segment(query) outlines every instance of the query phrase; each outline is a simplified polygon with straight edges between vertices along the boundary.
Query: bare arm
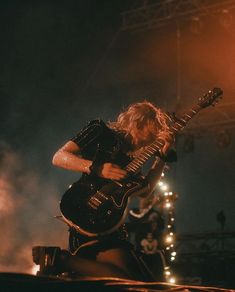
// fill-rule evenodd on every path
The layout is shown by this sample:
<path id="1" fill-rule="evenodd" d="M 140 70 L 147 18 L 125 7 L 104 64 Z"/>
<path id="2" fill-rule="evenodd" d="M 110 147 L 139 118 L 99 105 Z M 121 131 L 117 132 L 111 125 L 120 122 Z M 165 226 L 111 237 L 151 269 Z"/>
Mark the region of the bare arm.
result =
<path id="1" fill-rule="evenodd" d="M 133 194 L 134 196 L 138 196 L 144 199 L 145 200 L 149 198 L 155 188 L 156 184 L 159 180 L 163 171 L 165 164 L 166 163 L 159 159 L 161 158 L 156 158 L 151 168 L 145 178 L 145 186 Z"/>
<path id="2" fill-rule="evenodd" d="M 85 159 L 80 156 L 79 157 L 80 150 L 79 146 L 75 143 L 72 141 L 68 141 L 66 144 L 55 153 L 52 160 L 52 164 L 58 167 L 74 171 L 81 172 L 88 174 L 90 174 L 90 166 L 92 165 L 93 161 Z M 104 178 L 116 180 L 119 180 L 125 177 L 126 173 L 126 171 L 121 169 L 118 165 L 113 164 L 107 162 L 100 166 L 97 175 Z"/>
<path id="3" fill-rule="evenodd" d="M 135 195 L 140 197 L 144 200 L 148 199 L 151 195 L 156 186 L 156 184 L 160 179 L 162 173 L 165 167 L 165 163 L 161 158 L 157 157 L 156 158 L 151 168 L 145 178 L 146 184 L 142 189 L 138 191 Z M 171 146 L 174 140 L 175 139 L 171 136 L 167 134 L 163 133 L 164 134 L 159 135 L 159 139 L 166 142 L 165 143 L 162 149 L 161 153 L 164 157 Z"/>
<path id="4" fill-rule="evenodd" d="M 151 193 L 154 189 L 156 184 L 159 180 L 164 169 L 165 165 L 165 163 L 161 158 L 157 157 L 156 158 L 151 168 L 146 177 L 149 187 L 149 193 Z M 166 143 L 164 145 L 163 148 L 161 150 L 161 154 L 163 157 L 167 155 L 167 153 L 174 142 L 174 137 L 170 134 L 166 133 L 162 133 L 158 135 L 158 138 Z"/>
<path id="5" fill-rule="evenodd" d="M 90 172 L 89 167 L 91 166 L 92 162 L 92 161 L 84 159 L 81 157 L 77 155 L 79 153 L 80 149 L 78 145 L 72 141 L 68 141 L 66 144 L 55 153 L 52 160 L 52 164 L 58 167 L 74 171 L 87 173 L 88 175 Z"/>

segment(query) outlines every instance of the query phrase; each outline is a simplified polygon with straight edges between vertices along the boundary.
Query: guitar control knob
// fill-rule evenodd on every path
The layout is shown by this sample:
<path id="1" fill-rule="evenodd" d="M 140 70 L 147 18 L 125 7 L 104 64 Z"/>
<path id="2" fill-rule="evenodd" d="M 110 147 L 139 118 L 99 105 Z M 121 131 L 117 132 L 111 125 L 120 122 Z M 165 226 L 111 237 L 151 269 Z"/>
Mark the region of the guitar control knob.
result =
<path id="1" fill-rule="evenodd" d="M 131 183 L 127 183 L 126 186 L 129 187 L 131 186 Z"/>
<path id="2" fill-rule="evenodd" d="M 107 213 L 109 215 L 111 215 L 112 211 L 110 210 L 108 210 Z"/>

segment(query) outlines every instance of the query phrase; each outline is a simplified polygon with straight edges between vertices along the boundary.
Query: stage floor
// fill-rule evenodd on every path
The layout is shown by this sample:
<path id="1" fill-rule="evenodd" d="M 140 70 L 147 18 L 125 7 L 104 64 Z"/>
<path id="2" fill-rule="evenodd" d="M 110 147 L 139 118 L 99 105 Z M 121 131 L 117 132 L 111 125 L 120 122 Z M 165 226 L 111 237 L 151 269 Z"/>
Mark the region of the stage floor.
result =
<path id="1" fill-rule="evenodd" d="M 53 277 L 37 276 L 25 274 L 13 273 L 0 273 L 0 292 L 23 291 L 67 291 L 71 292 L 76 291 L 82 292 L 85 291 L 106 291 L 110 292 L 117 291 L 140 291 L 144 292 L 177 291 L 187 292 L 200 291 L 231 291 L 235 292 L 235 290 L 231 289 L 226 289 L 213 287 L 209 287 L 185 285 L 180 285 L 156 282 L 152 282 L 150 283 L 133 281 L 117 278 L 96 278 L 88 277 L 76 279 L 73 279 L 65 277 Z"/>

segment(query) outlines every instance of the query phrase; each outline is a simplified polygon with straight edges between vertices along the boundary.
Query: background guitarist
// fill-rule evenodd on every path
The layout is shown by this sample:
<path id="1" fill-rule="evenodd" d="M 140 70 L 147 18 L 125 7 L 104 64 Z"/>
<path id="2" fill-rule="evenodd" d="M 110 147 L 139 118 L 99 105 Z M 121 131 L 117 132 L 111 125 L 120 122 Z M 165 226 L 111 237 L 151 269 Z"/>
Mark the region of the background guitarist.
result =
<path id="1" fill-rule="evenodd" d="M 135 157 L 139 155 L 137 154 L 157 138 L 165 143 L 160 153 L 156 153 L 156 157 L 144 180 L 143 188 L 134 195 L 144 198 L 151 194 L 157 182 L 160 177 L 166 161 L 172 161 L 176 160 L 176 153 L 168 150 L 173 143 L 174 139 L 170 133 L 169 126 L 169 117 L 160 109 L 147 101 L 132 104 L 118 116 L 116 121 L 105 124 L 102 120 L 95 120 L 90 122 L 81 131 L 54 154 L 53 161 L 53 165 L 73 171 L 81 172 L 82 174 L 80 181 L 85 183 L 87 179 L 108 179 L 119 181 L 125 178 L 128 173 L 124 170 L 124 166 Z M 71 228 L 70 241 L 70 253 L 64 253 L 61 257 L 57 255 L 56 260 L 57 267 L 62 271 L 73 272 L 85 276 L 108 276 L 125 278 L 144 281 L 161 280 L 152 278 L 144 265 L 136 255 L 132 246 L 127 240 L 127 236 L 124 227 L 122 227 L 108 235 L 98 237 L 94 239 L 79 233 Z"/>

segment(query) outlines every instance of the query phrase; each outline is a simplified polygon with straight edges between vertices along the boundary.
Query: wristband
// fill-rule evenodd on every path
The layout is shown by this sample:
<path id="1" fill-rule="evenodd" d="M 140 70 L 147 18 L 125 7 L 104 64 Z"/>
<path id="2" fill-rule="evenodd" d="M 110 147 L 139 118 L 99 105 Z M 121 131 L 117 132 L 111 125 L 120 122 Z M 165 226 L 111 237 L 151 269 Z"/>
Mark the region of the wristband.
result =
<path id="1" fill-rule="evenodd" d="M 156 154 L 162 161 L 167 162 L 176 162 L 177 160 L 177 154 L 175 150 L 174 149 L 170 149 L 167 153 L 167 155 L 162 154 L 159 150 L 157 154 Z"/>
<path id="2" fill-rule="evenodd" d="M 103 163 L 102 164 L 96 160 L 94 160 L 90 166 L 89 168 L 90 172 L 89 175 L 96 176 L 98 176 L 98 173 L 100 168 Z"/>

